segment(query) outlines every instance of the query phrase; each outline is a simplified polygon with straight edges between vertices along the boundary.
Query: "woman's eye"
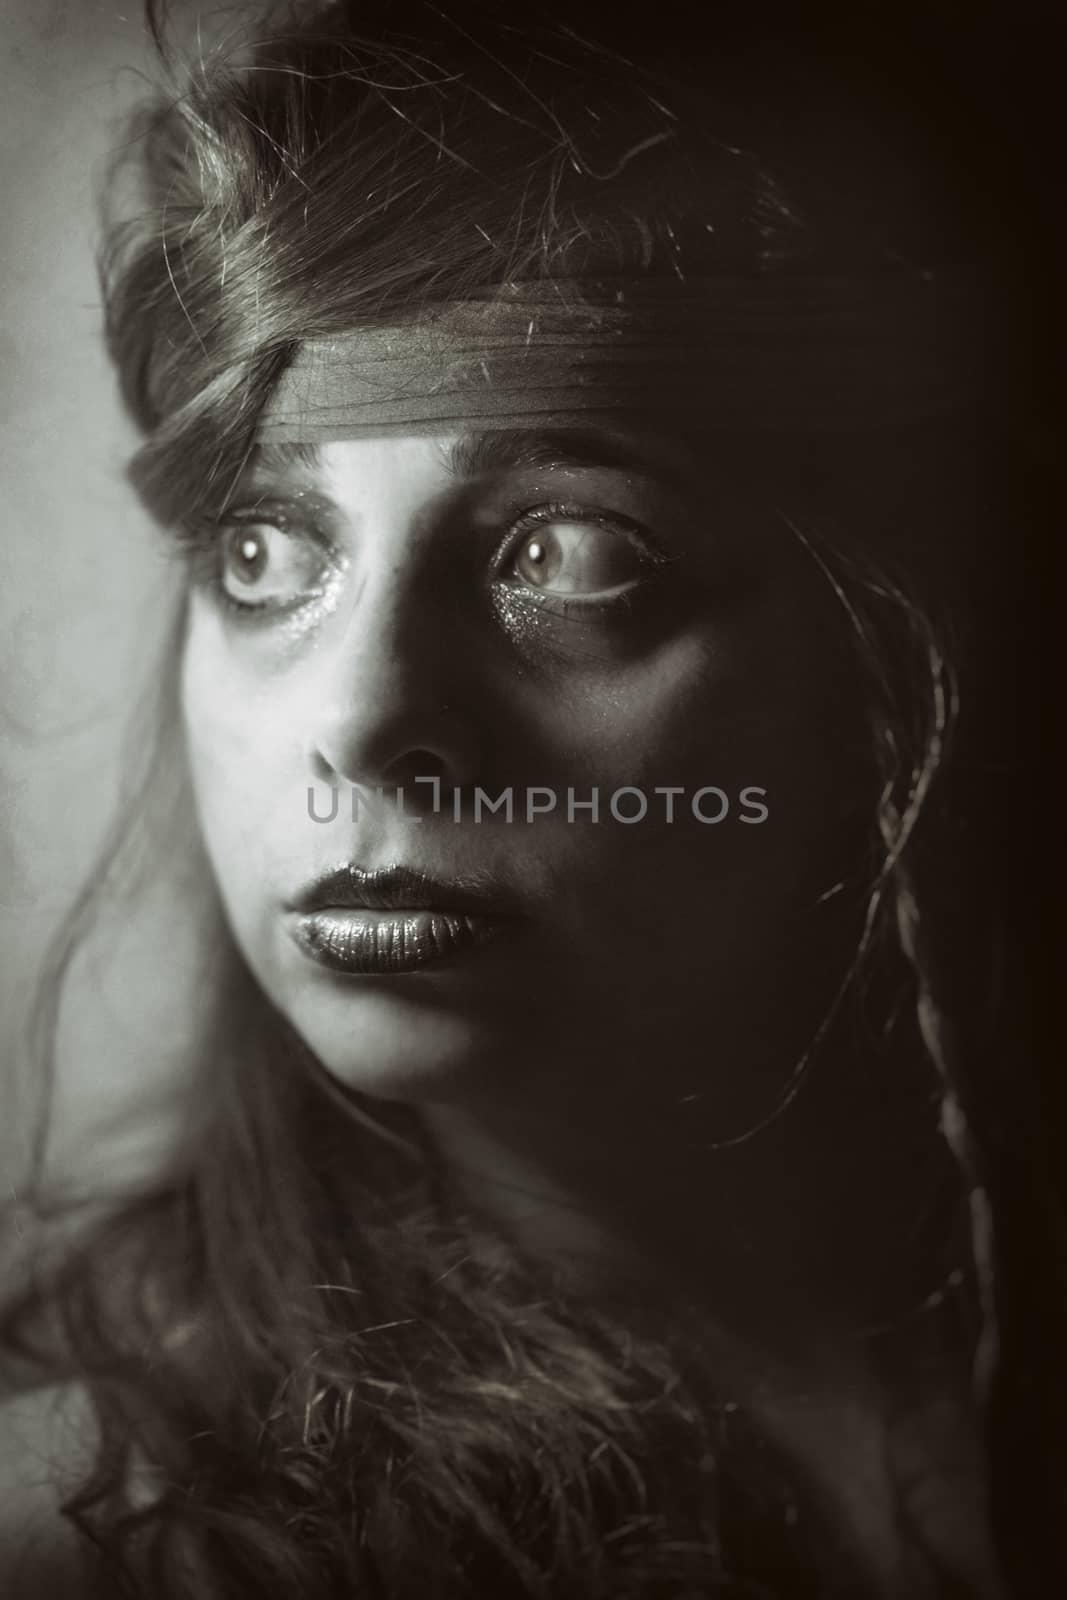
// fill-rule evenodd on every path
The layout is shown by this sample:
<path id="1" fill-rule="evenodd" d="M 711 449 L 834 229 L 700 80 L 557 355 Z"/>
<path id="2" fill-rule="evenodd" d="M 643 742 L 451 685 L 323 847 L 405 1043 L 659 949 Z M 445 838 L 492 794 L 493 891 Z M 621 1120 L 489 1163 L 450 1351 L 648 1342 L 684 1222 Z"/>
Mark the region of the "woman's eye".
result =
<path id="1" fill-rule="evenodd" d="M 319 589 L 325 572 L 323 553 L 309 539 L 287 532 L 273 523 L 247 521 L 233 524 L 223 532 L 219 561 L 219 584 L 227 599 L 239 607 L 250 610 L 285 606 Z"/>
<path id="2" fill-rule="evenodd" d="M 513 549 L 509 564 L 514 581 L 550 595 L 583 598 L 608 598 L 636 586 L 651 563 L 650 555 L 620 528 L 614 528 L 598 518 L 536 513 L 527 518 L 519 542 Z"/>

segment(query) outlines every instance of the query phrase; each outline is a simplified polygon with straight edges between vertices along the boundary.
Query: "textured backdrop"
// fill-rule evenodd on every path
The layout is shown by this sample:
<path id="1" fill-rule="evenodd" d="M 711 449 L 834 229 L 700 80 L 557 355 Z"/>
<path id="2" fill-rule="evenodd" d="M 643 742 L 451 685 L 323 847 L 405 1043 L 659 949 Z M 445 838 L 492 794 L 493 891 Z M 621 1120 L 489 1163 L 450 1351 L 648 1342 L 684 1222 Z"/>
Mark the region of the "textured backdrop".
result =
<path id="1" fill-rule="evenodd" d="M 100 342 L 100 310 L 94 266 L 94 200 L 112 148 L 123 136 L 123 113 L 143 93 L 151 61 L 136 0 L 128 8 L 89 0 L 5 0 L 0 26 L 0 135 L 5 158 L 0 173 L 0 502 L 3 578 L 0 584 L 0 782 L 0 1015 L 3 1032 L 3 1114 L 0 1118 L 0 1175 L 8 1191 L 16 1178 L 28 1139 L 12 1086 L 23 1064 L 26 1004 L 43 949 L 92 859 L 114 804 L 120 777 L 120 745 L 128 707 L 147 677 L 160 628 L 160 595 L 173 580 L 155 547 L 151 528 L 122 480 L 122 465 L 133 443 Z M 103 1101 L 116 1056 L 107 1044 L 86 1034 L 78 1056 L 78 1093 L 87 1108 Z"/>

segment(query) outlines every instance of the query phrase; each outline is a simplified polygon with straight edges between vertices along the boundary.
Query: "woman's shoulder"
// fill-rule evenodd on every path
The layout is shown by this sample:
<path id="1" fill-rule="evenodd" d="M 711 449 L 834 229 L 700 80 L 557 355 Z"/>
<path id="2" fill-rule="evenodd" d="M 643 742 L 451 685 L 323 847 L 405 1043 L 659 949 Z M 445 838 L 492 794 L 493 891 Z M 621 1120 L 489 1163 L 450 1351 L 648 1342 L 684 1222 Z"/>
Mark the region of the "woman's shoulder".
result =
<path id="1" fill-rule="evenodd" d="M 84 1546 L 72 1523 L 61 1512 L 62 1501 L 86 1478 L 93 1462 L 97 1433 L 91 1399 L 84 1386 L 71 1382 L 57 1382 L 0 1396 L 0 1591 L 7 1600 L 37 1600 L 42 1590 L 76 1596 Z"/>

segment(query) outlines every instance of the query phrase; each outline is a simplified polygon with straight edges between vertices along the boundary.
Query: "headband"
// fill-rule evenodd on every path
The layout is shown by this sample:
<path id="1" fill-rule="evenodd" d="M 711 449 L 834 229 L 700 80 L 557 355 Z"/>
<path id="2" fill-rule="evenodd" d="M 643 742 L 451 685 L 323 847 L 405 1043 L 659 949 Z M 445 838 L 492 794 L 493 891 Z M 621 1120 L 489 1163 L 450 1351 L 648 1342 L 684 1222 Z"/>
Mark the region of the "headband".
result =
<path id="1" fill-rule="evenodd" d="M 486 428 L 579 425 L 598 415 L 636 413 L 711 427 L 813 429 L 897 425 L 946 415 L 960 408 L 974 384 L 963 360 L 958 291 L 921 276 L 822 277 L 798 275 L 734 278 L 605 280 L 505 285 L 474 298 L 428 306 L 408 320 L 303 341 L 266 403 L 257 436 L 264 443 L 313 443 L 390 431 L 442 431 L 467 422 Z"/>

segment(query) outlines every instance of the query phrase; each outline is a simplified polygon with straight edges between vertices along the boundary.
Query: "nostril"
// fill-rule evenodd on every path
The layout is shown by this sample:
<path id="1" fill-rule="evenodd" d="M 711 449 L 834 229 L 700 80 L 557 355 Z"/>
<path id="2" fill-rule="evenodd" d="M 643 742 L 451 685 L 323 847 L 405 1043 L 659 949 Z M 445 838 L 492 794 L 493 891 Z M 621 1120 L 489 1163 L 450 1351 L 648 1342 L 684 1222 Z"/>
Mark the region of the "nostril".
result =
<path id="1" fill-rule="evenodd" d="M 417 817 L 435 815 L 451 805 L 451 797 L 456 787 L 456 775 L 441 757 L 428 750 L 417 750 L 409 752 L 393 763 L 383 775 L 378 787 L 381 792 L 391 794 L 396 804 L 406 816 Z"/>
<path id="2" fill-rule="evenodd" d="M 482 732 L 474 719 L 438 705 L 423 709 L 392 705 L 383 699 L 351 698 L 320 711 L 312 741 L 313 767 L 322 776 L 363 787 L 380 788 L 410 787 L 423 778 L 428 793 L 432 785 L 443 793 L 477 781 L 484 765 Z"/>
<path id="3" fill-rule="evenodd" d="M 404 756 L 393 763 L 385 775 L 385 780 L 393 786 L 412 786 L 419 780 L 435 780 L 442 790 L 450 789 L 453 779 L 449 776 L 447 764 L 441 756 L 429 750 L 424 749 L 406 752 Z M 426 788 L 430 790 L 431 786 L 427 781 Z"/>

